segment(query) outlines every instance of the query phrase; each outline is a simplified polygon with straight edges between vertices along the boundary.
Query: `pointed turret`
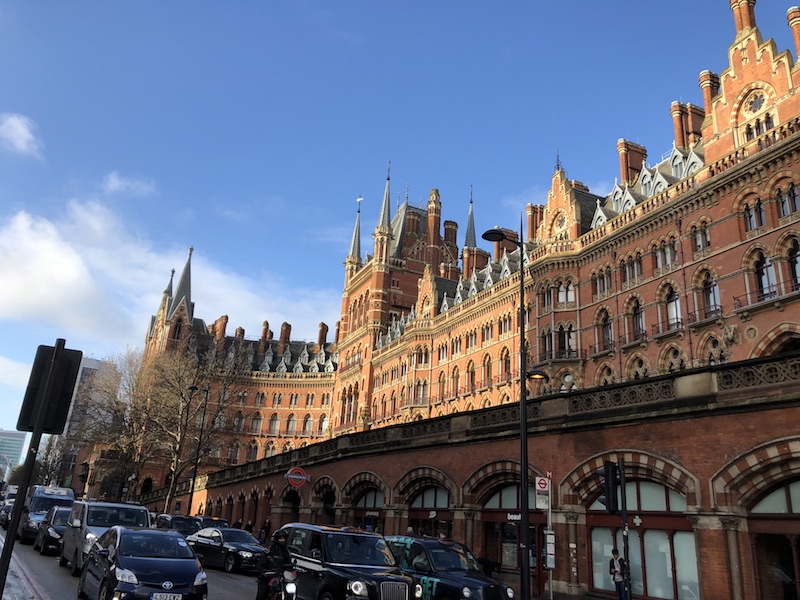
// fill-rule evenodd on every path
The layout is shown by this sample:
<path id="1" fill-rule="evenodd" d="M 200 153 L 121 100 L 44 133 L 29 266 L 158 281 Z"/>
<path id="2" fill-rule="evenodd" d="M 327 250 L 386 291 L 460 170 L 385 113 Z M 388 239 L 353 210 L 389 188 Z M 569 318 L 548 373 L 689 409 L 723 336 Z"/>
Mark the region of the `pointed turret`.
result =
<path id="1" fill-rule="evenodd" d="M 470 190 L 470 195 L 468 219 L 465 239 L 464 248 L 473 248 L 477 246 L 474 221 L 473 206 L 473 188 L 471 185 Z"/>
<path id="2" fill-rule="evenodd" d="M 186 264 L 179 280 L 176 292 L 169 307 L 167 314 L 167 320 L 172 319 L 175 313 L 184 302 L 187 313 L 188 322 L 191 323 L 193 316 L 193 304 L 191 300 L 191 258 L 193 251 L 193 247 L 190 247 Z"/>
<path id="3" fill-rule="evenodd" d="M 385 190 L 380 214 L 378 222 L 373 234 L 374 241 L 374 256 L 376 261 L 380 263 L 384 263 L 388 260 L 389 244 L 391 237 L 390 192 L 390 173 L 391 163 L 388 164 L 387 175 Z"/>
<path id="4" fill-rule="evenodd" d="M 360 205 L 363 199 L 360 195 L 357 199 L 358 206 L 356 220 L 354 228 L 349 251 L 345 260 L 346 276 L 346 284 L 359 269 L 362 265 L 361 257 L 360 240 L 361 235 L 360 230 Z"/>

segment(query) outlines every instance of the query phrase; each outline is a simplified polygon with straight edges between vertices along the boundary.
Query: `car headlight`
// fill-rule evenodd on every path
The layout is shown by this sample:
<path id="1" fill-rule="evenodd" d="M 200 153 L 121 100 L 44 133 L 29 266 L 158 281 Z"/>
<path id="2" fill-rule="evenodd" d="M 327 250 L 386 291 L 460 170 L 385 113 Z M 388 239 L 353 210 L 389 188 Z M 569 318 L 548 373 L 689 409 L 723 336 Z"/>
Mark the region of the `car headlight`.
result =
<path id="1" fill-rule="evenodd" d="M 515 594 L 513 589 L 509 587 L 507 587 L 506 590 L 506 594 L 509 599 L 509 600 L 513 600 L 515 596 Z"/>
<path id="2" fill-rule="evenodd" d="M 243 558 L 251 558 L 255 555 L 252 552 L 243 550 L 239 550 L 239 555 Z"/>
<path id="3" fill-rule="evenodd" d="M 358 580 L 348 582 L 348 588 L 350 592 L 354 595 L 359 596 L 368 596 L 367 586 L 364 582 L 359 580 Z"/>
<path id="4" fill-rule="evenodd" d="M 415 586 L 414 593 L 414 597 L 417 598 L 422 598 L 423 593 L 421 584 L 416 584 Z"/>
<path id="5" fill-rule="evenodd" d="M 115 576 L 118 581 L 134 585 L 138 585 L 138 580 L 134 573 L 130 570 L 119 567 L 115 567 Z"/>
<path id="6" fill-rule="evenodd" d="M 465 586 L 462 590 L 462 597 L 465 598 L 469 598 L 472 596 L 472 592 L 470 588 Z"/>
<path id="7" fill-rule="evenodd" d="M 295 582 L 287 582 L 285 586 L 285 590 L 287 594 L 294 595 L 296 594 L 296 591 L 297 587 Z"/>
<path id="8" fill-rule="evenodd" d="M 201 572 L 198 572 L 194 580 L 193 586 L 197 586 L 207 584 L 207 576 L 205 572 L 203 571 L 199 571 Z"/>
<path id="9" fill-rule="evenodd" d="M 57 539 L 61 539 L 61 535 L 54 529 L 55 528 L 49 527 L 47 531 L 48 535 L 53 538 Z"/>

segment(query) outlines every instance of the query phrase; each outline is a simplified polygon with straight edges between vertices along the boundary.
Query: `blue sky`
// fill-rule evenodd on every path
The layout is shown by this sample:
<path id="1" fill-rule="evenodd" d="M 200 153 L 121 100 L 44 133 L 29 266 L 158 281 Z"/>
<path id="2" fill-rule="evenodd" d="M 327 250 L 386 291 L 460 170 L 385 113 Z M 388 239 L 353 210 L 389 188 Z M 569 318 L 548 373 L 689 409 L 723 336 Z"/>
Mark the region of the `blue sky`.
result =
<path id="1" fill-rule="evenodd" d="M 265 319 L 277 334 L 283 321 L 292 323 L 294 339 L 316 339 L 318 322 L 325 321 L 333 332 L 340 313 L 343 267 L 361 194 L 363 254 L 369 253 L 390 160 L 393 206 L 407 194 L 412 203 L 425 202 L 430 188 L 440 188 L 444 218 L 459 222 L 458 244 L 463 244 L 471 185 L 477 233 L 496 225 L 516 228 L 526 203 L 545 203 L 557 155 L 568 174 L 599 194 L 608 194 L 620 172 L 615 142 L 621 137 L 647 146 L 651 165 L 671 149 L 673 136 L 669 105 L 674 100 L 702 105 L 698 73 L 725 69 L 735 29 L 728 0 L 645 2 L 638 0 L 549 2 L 405 1 L 205 1 L 75 2 L 0 0 L 0 428 L 14 429 L 37 345 L 53 345 L 58 337 L 90 357 L 105 358 L 142 345 L 150 315 L 155 312 L 173 267 L 180 273 L 191 245 L 195 315 L 210 322 L 227 313 L 230 335 L 239 325 L 256 338 Z M 775 37 L 779 49 L 795 53 L 783 3 L 760 1 L 755 9 L 763 37 Z"/>

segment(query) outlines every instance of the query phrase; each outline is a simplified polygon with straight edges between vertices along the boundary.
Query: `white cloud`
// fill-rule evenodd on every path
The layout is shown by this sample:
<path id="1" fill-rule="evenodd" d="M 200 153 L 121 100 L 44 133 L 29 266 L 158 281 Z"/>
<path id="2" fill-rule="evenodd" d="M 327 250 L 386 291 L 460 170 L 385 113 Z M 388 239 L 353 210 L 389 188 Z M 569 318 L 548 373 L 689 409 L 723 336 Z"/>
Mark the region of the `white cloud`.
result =
<path id="1" fill-rule="evenodd" d="M 42 145 L 40 140 L 35 136 L 34 132 L 37 126 L 33 120 L 23 115 L 16 113 L 0 113 L 0 142 L 4 147 L 13 152 L 37 158 L 42 158 Z"/>
<path id="2" fill-rule="evenodd" d="M 117 171 L 112 171 L 105 176 L 102 187 L 104 192 L 108 194 L 122 194 L 126 193 L 138 196 L 148 196 L 152 194 L 156 191 L 156 184 L 151 180 L 144 180 L 121 176 Z"/>
<path id="3" fill-rule="evenodd" d="M 16 361 L 0 356 L 0 385 L 7 385 L 22 390 L 26 389 L 30 375 L 30 364 Z"/>

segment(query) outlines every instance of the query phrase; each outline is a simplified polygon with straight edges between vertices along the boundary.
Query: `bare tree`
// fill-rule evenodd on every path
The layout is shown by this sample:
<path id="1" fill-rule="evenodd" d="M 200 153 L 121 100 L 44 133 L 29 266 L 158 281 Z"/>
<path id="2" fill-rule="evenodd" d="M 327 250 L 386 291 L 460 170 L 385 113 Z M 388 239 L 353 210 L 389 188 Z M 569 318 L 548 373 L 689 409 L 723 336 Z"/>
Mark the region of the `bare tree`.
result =
<path id="1" fill-rule="evenodd" d="M 154 433 L 165 443 L 169 474 L 164 510 L 169 513 L 177 484 L 187 475 L 190 468 L 198 464 L 207 453 L 206 448 L 214 448 L 226 428 L 220 424 L 225 423 L 233 399 L 243 390 L 243 377 L 249 374 L 251 357 L 244 345 L 234 344 L 225 349 L 212 345 L 202 350 L 197 348 L 195 339 L 190 339 L 155 357 L 148 365 L 148 379 L 153 382 L 149 404 L 150 424 Z"/>
<path id="2" fill-rule="evenodd" d="M 117 482 L 111 492 L 119 498 L 127 478 L 136 479 L 146 464 L 165 455 L 165 446 L 162 441 L 152 430 L 149 400 L 154 382 L 149 377 L 149 372 L 142 367 L 142 350 L 129 348 L 123 353 L 105 360 L 87 383 L 89 400 L 82 409 L 85 413 L 81 427 L 71 434 L 72 442 L 99 447 L 107 458 L 112 459 L 99 464 L 105 464 L 104 472 L 96 474 L 99 479 L 111 477 Z"/>

